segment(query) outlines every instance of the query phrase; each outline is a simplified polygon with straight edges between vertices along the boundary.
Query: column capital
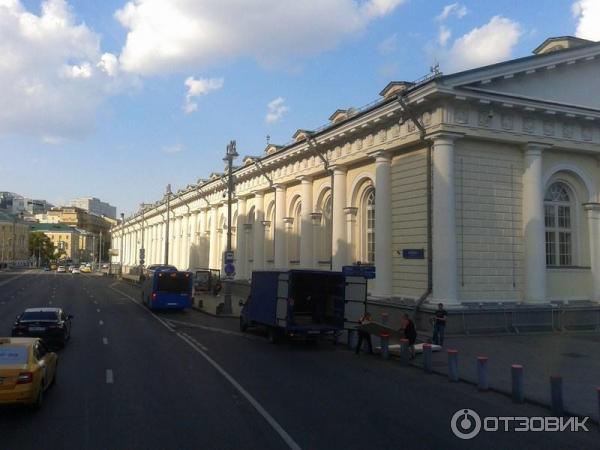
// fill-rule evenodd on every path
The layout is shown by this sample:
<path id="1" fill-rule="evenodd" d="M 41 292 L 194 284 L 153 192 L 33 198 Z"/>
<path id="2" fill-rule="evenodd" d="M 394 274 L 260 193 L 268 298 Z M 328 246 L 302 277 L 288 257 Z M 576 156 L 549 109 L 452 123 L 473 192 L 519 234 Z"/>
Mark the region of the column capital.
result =
<path id="1" fill-rule="evenodd" d="M 292 217 L 284 217 L 282 219 L 285 224 L 292 225 L 294 221 L 294 218 Z"/>
<path id="2" fill-rule="evenodd" d="M 282 183 L 276 183 L 278 184 L 274 184 L 273 187 L 275 190 L 280 192 L 286 189 L 286 185 Z"/>
<path id="3" fill-rule="evenodd" d="M 248 193 L 244 194 L 236 195 L 236 198 L 238 202 L 240 201 L 244 202 L 248 200 L 252 195 Z"/>
<path id="4" fill-rule="evenodd" d="M 334 164 L 329 167 L 331 171 L 332 170 L 334 174 L 334 175 L 339 174 L 346 174 L 347 172 L 347 167 L 343 165 L 338 164 Z"/>
<path id="5" fill-rule="evenodd" d="M 586 211 L 591 212 L 600 212 L 600 203 L 592 202 L 588 202 L 590 203 L 583 203 L 583 206 Z"/>
<path id="6" fill-rule="evenodd" d="M 347 207 L 343 209 L 347 217 L 354 217 L 357 215 L 358 209 L 357 207 Z"/>
<path id="7" fill-rule="evenodd" d="M 242 225 L 244 226 L 243 227 L 246 232 L 250 232 L 252 230 L 253 226 L 253 224 L 251 223 L 246 223 Z"/>
<path id="8" fill-rule="evenodd" d="M 302 175 L 295 178 L 297 180 L 304 184 L 307 183 L 312 183 L 314 177 L 306 175 Z"/>
<path id="9" fill-rule="evenodd" d="M 426 138 L 435 141 L 447 141 L 452 142 L 465 136 L 463 133 L 459 133 L 446 131 L 437 131 L 427 135 Z"/>
<path id="10" fill-rule="evenodd" d="M 373 158 L 376 162 L 383 163 L 391 163 L 392 156 L 390 152 L 386 150 L 374 150 L 376 151 L 369 152 L 368 155 Z"/>
<path id="11" fill-rule="evenodd" d="M 552 147 L 550 144 L 548 144 L 537 142 L 527 142 L 523 147 L 524 151 L 528 154 L 533 155 L 540 155 L 543 151 Z"/>

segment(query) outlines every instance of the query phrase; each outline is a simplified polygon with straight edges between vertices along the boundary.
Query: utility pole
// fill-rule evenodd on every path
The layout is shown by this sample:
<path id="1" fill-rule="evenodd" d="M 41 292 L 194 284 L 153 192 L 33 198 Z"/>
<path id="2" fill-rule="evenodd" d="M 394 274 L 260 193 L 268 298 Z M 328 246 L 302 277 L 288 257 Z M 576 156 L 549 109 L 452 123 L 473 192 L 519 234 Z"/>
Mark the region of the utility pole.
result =
<path id="1" fill-rule="evenodd" d="M 98 263 L 98 268 L 100 268 L 102 260 L 102 231 L 100 231 L 99 234 L 99 244 Z"/>
<path id="2" fill-rule="evenodd" d="M 123 264 L 124 238 L 124 213 L 120 213 L 121 221 L 121 226 L 120 247 L 120 267 L 119 271 L 122 273 Z"/>
<path id="3" fill-rule="evenodd" d="M 233 265 L 232 246 L 232 235 L 231 231 L 232 225 L 232 198 L 234 189 L 233 168 L 233 161 L 238 155 L 236 148 L 236 141 L 232 140 L 227 147 L 226 154 L 223 160 L 227 162 L 228 166 L 227 199 L 228 199 L 227 206 L 228 210 L 227 221 L 227 248 L 225 260 L 225 270 L 226 276 L 224 280 L 224 301 L 222 313 L 225 314 L 232 314 L 232 300 L 231 289 L 232 291 L 231 281 L 235 270 Z"/>
<path id="4" fill-rule="evenodd" d="M 166 215 L 165 238 L 165 251 L 164 264 L 168 266 L 169 260 L 169 233 L 170 211 L 170 206 L 171 186 L 169 183 L 166 188 Z"/>

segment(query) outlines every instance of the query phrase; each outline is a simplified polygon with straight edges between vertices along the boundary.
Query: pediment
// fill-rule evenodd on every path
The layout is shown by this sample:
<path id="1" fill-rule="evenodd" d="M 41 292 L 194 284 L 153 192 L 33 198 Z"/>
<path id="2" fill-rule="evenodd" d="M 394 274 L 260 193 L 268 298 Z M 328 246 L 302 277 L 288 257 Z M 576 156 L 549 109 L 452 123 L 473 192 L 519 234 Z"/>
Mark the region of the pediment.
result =
<path id="1" fill-rule="evenodd" d="M 443 84 L 458 90 L 466 89 L 501 95 L 518 99 L 526 99 L 600 111 L 600 78 L 600 44 L 581 48 L 539 55 L 444 77 Z"/>

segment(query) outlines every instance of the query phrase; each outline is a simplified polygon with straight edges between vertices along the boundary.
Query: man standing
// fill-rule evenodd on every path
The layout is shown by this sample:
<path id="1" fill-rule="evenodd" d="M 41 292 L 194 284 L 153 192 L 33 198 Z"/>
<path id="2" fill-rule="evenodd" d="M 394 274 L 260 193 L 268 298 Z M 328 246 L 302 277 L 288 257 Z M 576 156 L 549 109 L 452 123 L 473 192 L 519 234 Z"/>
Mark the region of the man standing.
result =
<path id="1" fill-rule="evenodd" d="M 373 354 L 372 346 L 371 337 L 369 333 L 359 328 L 357 331 L 358 333 L 358 340 L 356 348 L 354 353 L 358 354 L 362 346 L 363 340 L 366 340 L 370 354 Z M 360 325 L 367 325 L 371 323 L 371 314 L 368 312 L 366 312 L 359 322 Z"/>
<path id="2" fill-rule="evenodd" d="M 410 359 L 415 359 L 415 350 L 414 346 L 416 341 L 417 335 L 416 328 L 414 323 L 406 312 L 403 314 L 404 336 L 408 341 L 409 347 Z"/>
<path id="3" fill-rule="evenodd" d="M 445 329 L 447 318 L 447 312 L 445 311 L 442 303 L 439 303 L 437 311 L 435 312 L 434 323 L 433 339 L 433 343 L 437 345 L 443 346 L 444 340 Z"/>

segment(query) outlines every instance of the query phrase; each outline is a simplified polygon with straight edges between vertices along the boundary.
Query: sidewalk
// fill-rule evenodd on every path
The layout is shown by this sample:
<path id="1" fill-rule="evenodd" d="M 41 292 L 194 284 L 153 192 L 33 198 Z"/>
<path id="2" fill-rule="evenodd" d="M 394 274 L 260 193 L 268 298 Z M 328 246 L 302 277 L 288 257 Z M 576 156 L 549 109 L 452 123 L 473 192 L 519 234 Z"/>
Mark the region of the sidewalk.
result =
<path id="1" fill-rule="evenodd" d="M 459 378 L 477 384 L 477 373 L 476 360 L 477 356 L 488 356 L 489 383 L 492 389 L 511 394 L 511 364 L 523 364 L 524 376 L 524 390 L 526 399 L 550 406 L 550 375 L 560 375 L 563 379 L 563 396 L 565 410 L 572 414 L 592 417 L 594 421 L 599 421 L 598 390 L 600 386 L 600 332 L 574 332 L 561 334 L 534 334 L 487 336 L 451 336 L 446 338 L 445 349 L 458 349 Z M 446 350 L 433 354 L 433 367 L 435 372 L 447 375 L 448 362 Z M 423 361 L 419 357 L 414 364 L 421 366 Z"/>

